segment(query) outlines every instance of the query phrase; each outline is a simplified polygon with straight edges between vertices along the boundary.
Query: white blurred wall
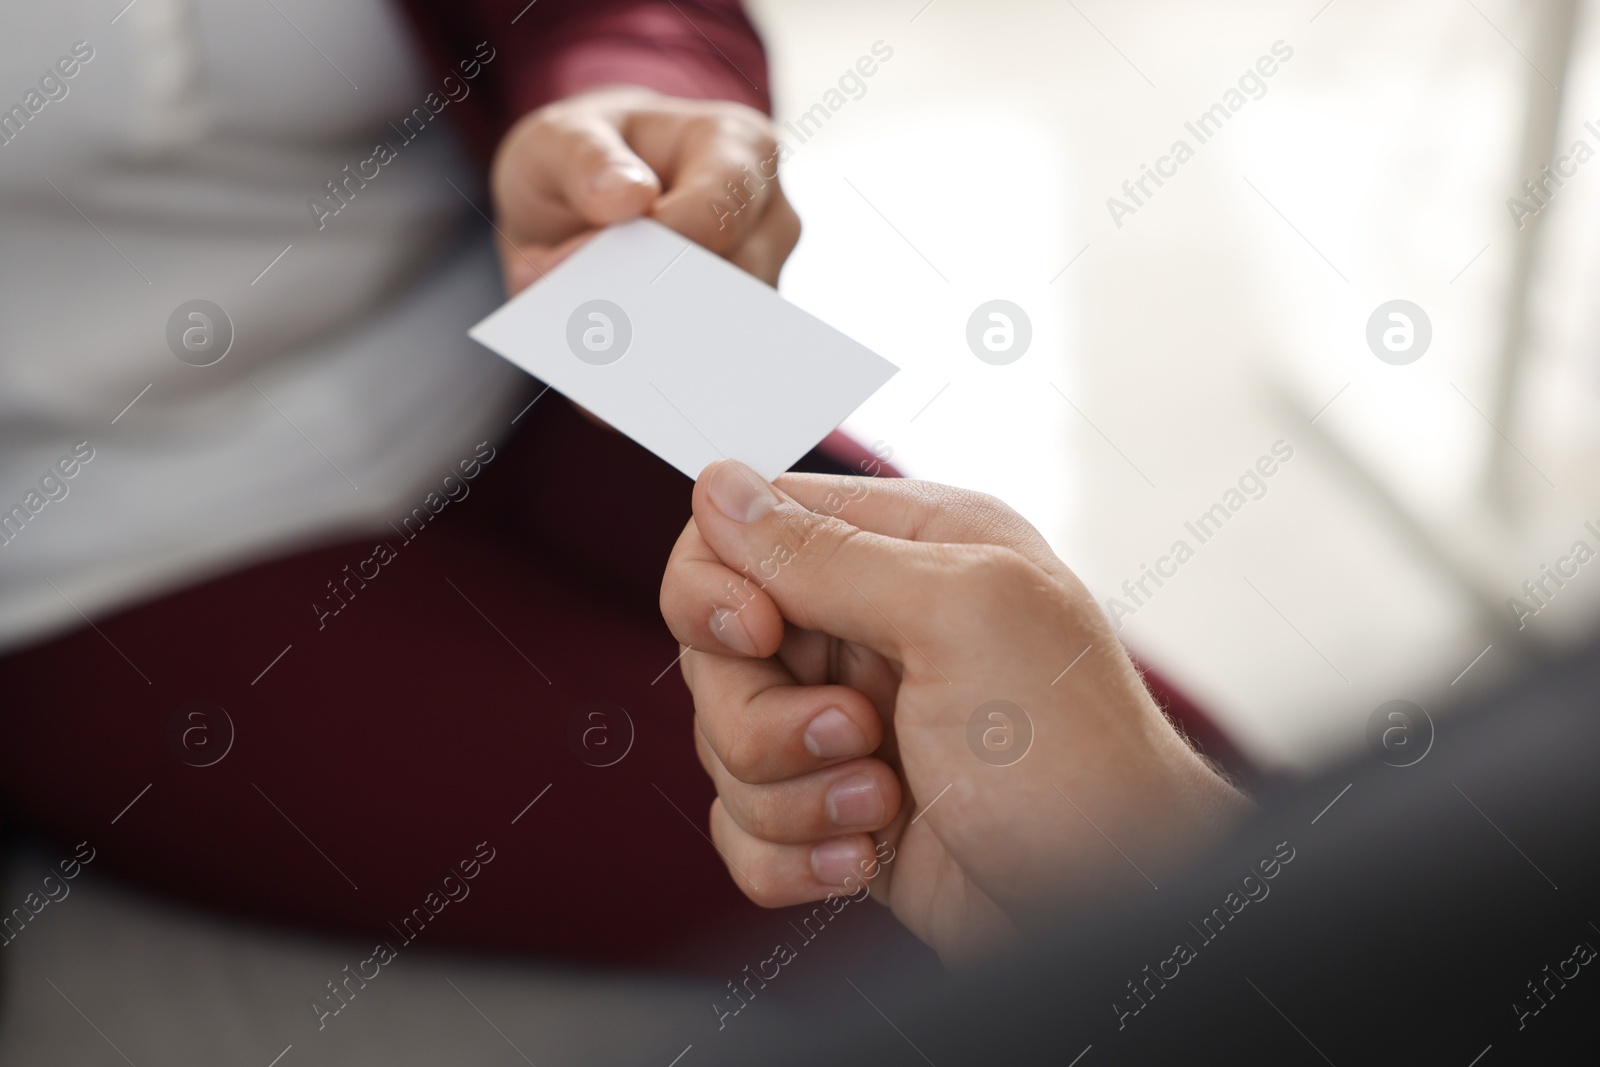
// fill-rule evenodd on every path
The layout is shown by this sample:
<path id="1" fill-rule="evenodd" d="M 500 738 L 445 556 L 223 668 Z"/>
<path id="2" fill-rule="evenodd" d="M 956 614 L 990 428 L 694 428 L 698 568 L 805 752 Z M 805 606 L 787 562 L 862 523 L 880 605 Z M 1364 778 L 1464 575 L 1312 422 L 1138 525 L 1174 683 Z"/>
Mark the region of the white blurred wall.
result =
<path id="1" fill-rule="evenodd" d="M 1600 151 L 1600 91 L 1589 19 L 1565 80 L 1547 28 L 1553 1 L 1260 3 L 752 0 L 774 58 L 778 119 L 792 122 L 818 102 L 838 108 L 803 144 L 793 134 L 783 179 L 807 226 L 782 286 L 788 296 L 898 362 L 905 370 L 847 425 L 866 440 L 886 440 L 909 473 L 997 493 L 1030 518 L 1103 602 L 1184 537 L 1197 552 L 1125 622 L 1124 640 L 1195 692 L 1259 759 L 1300 768 L 1361 745 L 1368 713 L 1390 698 L 1437 706 L 1585 633 L 1600 614 L 1600 561 L 1587 566 L 1521 631 L 1504 601 L 1581 536 L 1600 549 L 1600 491 L 1595 296 L 1600 290 L 1600 158 L 1579 169 L 1535 223 L 1542 228 L 1515 411 L 1501 411 L 1501 345 L 1519 235 L 1505 204 L 1524 179 L 1524 132 L 1565 94 L 1558 145 L 1583 137 Z M 1431 349 L 1407 367 L 1380 362 L 1364 340 L 1368 315 L 1393 297 L 1415 301 L 1432 320 Z M 995 297 L 1021 305 L 1034 328 L 1029 352 L 1005 367 L 979 361 L 965 343 L 968 315 Z M 1184 529 L 1281 440 L 1295 456 L 1204 546 Z M 1279 43 L 1293 53 L 1206 144 L 1184 129 Z M 1182 137 L 1196 152 L 1119 228 L 1105 202 Z M 854 99 L 826 95 L 879 42 L 893 50 Z M 1496 446 L 1507 460 L 1493 492 L 1489 457 Z"/>

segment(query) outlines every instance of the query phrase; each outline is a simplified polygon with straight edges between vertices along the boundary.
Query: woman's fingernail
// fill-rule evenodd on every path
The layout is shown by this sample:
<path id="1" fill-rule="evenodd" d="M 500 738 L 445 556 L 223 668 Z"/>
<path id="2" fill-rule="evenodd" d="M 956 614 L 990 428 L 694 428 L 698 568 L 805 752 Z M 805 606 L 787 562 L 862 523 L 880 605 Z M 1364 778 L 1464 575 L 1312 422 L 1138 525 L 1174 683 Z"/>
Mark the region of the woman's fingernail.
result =
<path id="1" fill-rule="evenodd" d="M 877 827 L 883 823 L 884 803 L 876 780 L 867 774 L 854 774 L 835 782 L 828 790 L 826 798 L 827 813 L 831 821 L 838 826 L 856 828 Z"/>
<path id="2" fill-rule="evenodd" d="M 637 164 L 623 164 L 604 167 L 592 180 L 592 187 L 595 192 L 603 194 L 614 192 L 629 186 L 648 185 L 650 181 L 650 174 Z"/>
<path id="3" fill-rule="evenodd" d="M 708 495 L 717 509 L 730 519 L 740 523 L 752 522 L 776 505 L 777 498 L 761 477 L 744 464 L 730 460 L 718 465 L 711 478 L 708 488 Z"/>
<path id="4" fill-rule="evenodd" d="M 808 751 L 818 759 L 830 759 L 861 754 L 866 744 L 865 734 L 838 708 L 829 708 L 815 717 L 806 729 L 803 740 Z"/>
<path id="5" fill-rule="evenodd" d="M 725 608 L 718 608 L 711 617 L 710 627 L 714 635 L 726 646 L 736 651 L 753 656 L 758 654 L 755 642 L 736 611 Z"/>
<path id="6" fill-rule="evenodd" d="M 859 880 L 859 867 L 868 861 L 868 851 L 859 839 L 839 839 L 820 843 L 813 848 L 811 858 L 813 871 L 819 882 L 828 885 L 844 885 L 853 875 Z"/>

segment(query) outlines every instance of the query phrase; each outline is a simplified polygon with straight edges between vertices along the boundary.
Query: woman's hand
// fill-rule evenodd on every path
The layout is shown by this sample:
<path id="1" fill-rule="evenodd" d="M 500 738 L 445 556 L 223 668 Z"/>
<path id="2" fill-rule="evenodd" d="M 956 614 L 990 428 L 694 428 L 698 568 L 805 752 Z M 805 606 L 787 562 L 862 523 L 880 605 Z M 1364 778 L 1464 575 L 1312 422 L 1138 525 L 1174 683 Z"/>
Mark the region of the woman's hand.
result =
<path id="1" fill-rule="evenodd" d="M 800 222 L 777 182 L 777 148 L 769 119 L 757 111 L 739 103 L 670 98 L 639 88 L 613 88 L 576 95 L 529 113 L 508 132 L 497 151 L 491 177 L 503 269 L 509 295 L 525 288 L 604 226 L 647 214 L 772 285 L 799 236 Z"/>
<path id="2" fill-rule="evenodd" d="M 1031 527 L 1005 505 L 979 494 L 910 481 L 787 475 L 773 488 L 741 464 L 723 461 L 704 471 L 693 493 L 694 515 L 669 560 L 661 598 L 664 617 L 687 651 L 681 665 L 696 704 L 698 752 L 719 793 L 710 815 L 712 837 L 747 896 L 768 907 L 807 902 L 860 885 L 861 871 L 901 921 L 953 963 L 1005 945 L 1060 911 L 1124 892 L 1142 892 L 1217 839 L 1249 803 L 1189 747 L 1156 707 L 1095 601 Z"/>

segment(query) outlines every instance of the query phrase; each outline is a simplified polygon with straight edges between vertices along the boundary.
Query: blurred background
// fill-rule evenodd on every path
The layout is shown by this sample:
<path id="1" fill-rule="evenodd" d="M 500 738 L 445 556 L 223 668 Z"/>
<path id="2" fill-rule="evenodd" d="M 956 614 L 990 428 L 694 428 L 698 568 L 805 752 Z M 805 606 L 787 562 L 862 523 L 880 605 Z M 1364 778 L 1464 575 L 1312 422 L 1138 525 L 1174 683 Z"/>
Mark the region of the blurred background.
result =
<path id="1" fill-rule="evenodd" d="M 992 492 L 1028 516 L 1104 605 L 1127 608 L 1121 634 L 1141 657 L 1192 694 L 1257 762 L 1301 772 L 1360 749 L 1372 709 L 1397 698 L 1440 709 L 1582 642 L 1600 616 L 1600 563 L 1586 563 L 1558 587 L 1544 575 L 1580 541 L 1600 550 L 1600 185 L 1600 28 L 1591 5 L 1568 0 L 1299 0 L 1275 3 L 1079 0 L 748 0 L 771 55 L 785 186 L 806 227 L 781 283 L 786 296 L 904 368 L 845 425 L 911 475 Z M 363 942 L 236 921 L 115 882 L 82 879 L 68 921 L 37 924 L 0 957 L 0 1062 L 134 1063 L 159 1048 L 169 1062 L 418 1063 L 442 1046 L 459 1062 L 698 1062 L 710 1052 L 681 1036 L 724 991 L 719 983 L 413 950 L 351 1018 L 315 1038 L 306 995 L 372 950 Z M 969 322 L 992 300 L 1012 304 L 1028 322 L 1028 347 L 1011 362 L 984 361 L 969 343 Z M 119 294 L 133 276 L 81 226 L 84 255 L 24 265 Z M 1414 305 L 1415 349 L 1392 363 L 1368 342 L 1374 314 L 1394 300 Z M 1268 455 L 1277 467 L 1203 544 L 1190 529 Z M 22 901 L 56 857 L 25 847 L 6 855 L 5 900 Z M 286 404 L 340 457 L 337 405 L 306 395 Z M 293 80 L 308 98 L 338 79 L 309 49 Z M 410 477 L 414 463 L 402 454 L 358 457 L 372 479 Z M 864 1011 L 833 960 L 811 967 L 848 1011 Z M 441 217 L 466 210 L 438 181 L 421 194 L 395 187 Z M 1157 587 L 1145 575 L 1182 539 L 1195 552 Z M 289 40 L 288 16 L 241 5 L 240 18 Z M 492 303 L 499 284 L 486 260 L 463 287 Z M 319 295 L 282 268 L 276 277 L 304 312 Z M 413 233 L 393 229 L 382 252 L 397 263 L 412 253 Z M 415 318 L 459 343 L 464 325 L 421 309 Z M 400 73 L 380 64 L 354 72 L 371 94 Z M 164 233 L 143 232 L 145 256 L 175 262 Z M 306 453 L 328 501 L 351 496 Z M 847 971 L 888 1008 L 894 985 Z M 149 378 L 125 391 L 83 402 L 111 413 Z M 296 449 L 300 442 L 264 407 L 260 417 Z M 1533 602 L 1523 583 L 1543 580 L 1555 596 Z M 109 451 L 95 468 L 109 487 L 118 458 Z M 177 370 L 153 333 L 149 361 Z M 92 116 L 61 108 L 61 131 Z M 282 1 L 307 26 L 314 6 Z M 250 309 L 248 273 L 231 299 Z M 135 412 L 153 422 L 159 390 Z M 279 247 L 262 236 L 259 266 Z M 1544 170 L 1565 157 L 1559 186 Z"/>
<path id="2" fill-rule="evenodd" d="M 905 368 L 847 426 L 866 440 L 885 440 L 908 473 L 996 493 L 1030 518 L 1103 603 L 1160 557 L 1181 537 L 1199 550 L 1125 622 L 1122 637 L 1158 669 L 1184 682 L 1258 761 L 1302 769 L 1359 747 L 1368 713 L 1391 698 L 1436 707 L 1579 638 L 1600 613 L 1600 581 L 1584 567 L 1523 629 L 1507 601 L 1561 557 L 1600 515 L 1597 320 L 1600 165 L 1581 166 L 1520 229 L 1507 199 L 1539 207 L 1521 187 L 1581 139 L 1600 150 L 1593 19 L 1571 2 L 1112 3 L 1101 0 L 999 3 L 755 1 L 775 61 L 778 119 L 796 122 L 879 40 L 894 51 L 854 98 L 794 150 L 783 176 L 807 228 L 782 282 L 787 295 Z M 964 341 L 968 315 L 992 298 L 1013 301 L 1032 320 L 1032 346 L 1008 366 L 978 361 Z M 1365 340 L 1369 316 L 1395 298 L 1416 303 L 1431 322 L 1432 344 L 1407 366 L 1380 361 Z M 1279 440 L 1295 455 L 1203 548 L 1185 530 Z M 1277 45 L 1293 52 L 1203 144 L 1187 129 Z M 1132 215 L 1106 207 L 1181 139 L 1195 151 Z"/>

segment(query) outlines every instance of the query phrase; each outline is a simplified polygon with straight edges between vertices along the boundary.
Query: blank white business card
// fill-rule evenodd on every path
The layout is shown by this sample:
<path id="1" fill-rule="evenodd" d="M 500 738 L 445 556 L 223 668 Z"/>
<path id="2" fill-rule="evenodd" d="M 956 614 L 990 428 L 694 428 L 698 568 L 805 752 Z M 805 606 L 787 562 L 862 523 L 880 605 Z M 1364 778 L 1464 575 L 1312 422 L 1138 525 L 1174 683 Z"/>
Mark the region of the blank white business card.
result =
<path id="1" fill-rule="evenodd" d="M 717 458 L 739 459 L 770 480 L 789 468 L 894 375 L 898 367 L 783 299 L 773 288 L 653 220 L 636 220 L 605 229 L 540 280 L 471 328 L 470 336 L 598 416 L 692 478 Z"/>

